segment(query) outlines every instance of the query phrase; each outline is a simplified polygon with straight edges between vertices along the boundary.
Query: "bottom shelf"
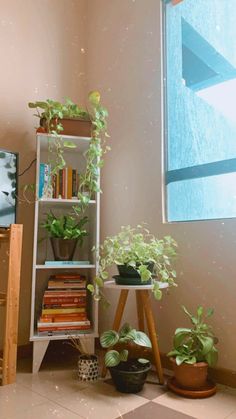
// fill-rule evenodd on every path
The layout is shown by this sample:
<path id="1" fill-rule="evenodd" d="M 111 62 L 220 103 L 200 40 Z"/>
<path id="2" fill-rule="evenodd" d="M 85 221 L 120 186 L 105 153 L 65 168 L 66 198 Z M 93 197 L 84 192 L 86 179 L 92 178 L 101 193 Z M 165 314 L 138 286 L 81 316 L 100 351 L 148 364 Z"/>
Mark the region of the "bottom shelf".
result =
<path id="1" fill-rule="evenodd" d="M 68 339 L 72 336 L 75 337 L 77 336 L 83 338 L 96 338 L 100 335 L 92 329 L 88 330 L 74 333 L 69 332 L 67 333 L 54 332 L 43 335 L 38 335 L 38 334 L 35 330 L 35 334 L 34 335 L 30 337 L 30 341 L 34 341 L 49 340 L 64 340 Z"/>

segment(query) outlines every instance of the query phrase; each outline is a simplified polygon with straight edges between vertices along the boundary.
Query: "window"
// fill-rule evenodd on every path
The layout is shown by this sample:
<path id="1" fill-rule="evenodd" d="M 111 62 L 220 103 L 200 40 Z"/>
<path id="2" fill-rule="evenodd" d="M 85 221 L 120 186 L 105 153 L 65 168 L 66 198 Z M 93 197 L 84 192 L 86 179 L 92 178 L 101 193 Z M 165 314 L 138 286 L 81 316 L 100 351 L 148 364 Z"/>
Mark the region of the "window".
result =
<path id="1" fill-rule="evenodd" d="M 193 0 L 171 1 L 167 0 L 163 8 L 164 30 L 165 106 L 166 162 L 166 221 L 185 221 L 236 217 L 236 13 L 235 0 Z"/>

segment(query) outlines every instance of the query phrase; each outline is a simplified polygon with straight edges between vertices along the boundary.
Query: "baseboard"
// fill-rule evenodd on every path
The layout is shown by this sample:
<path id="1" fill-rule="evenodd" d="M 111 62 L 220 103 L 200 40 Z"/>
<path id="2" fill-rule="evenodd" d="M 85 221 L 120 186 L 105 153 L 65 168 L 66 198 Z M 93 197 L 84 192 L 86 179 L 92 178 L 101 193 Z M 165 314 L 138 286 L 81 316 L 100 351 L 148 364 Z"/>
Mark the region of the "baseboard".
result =
<path id="1" fill-rule="evenodd" d="M 215 367 L 213 368 L 209 368 L 209 375 L 215 382 L 235 388 L 236 388 L 236 371 L 231 370 L 220 367 Z M 25 345 L 19 345 L 17 351 L 17 358 L 20 359 L 33 357 L 32 356 L 33 347 L 32 343 L 29 343 Z M 163 367 L 169 370 L 172 370 L 172 364 L 169 359 L 165 353 L 161 353 L 161 362 Z M 152 362 L 152 354 L 146 350 L 142 351 L 142 355 L 140 352 L 140 356 L 145 354 Z M 99 348 L 100 346 L 99 342 L 96 338 L 96 347 Z M 0 350 L 0 352 L 0 357 L 2 354 Z"/>
<path id="2" fill-rule="evenodd" d="M 236 371 L 231 370 L 220 367 L 216 367 L 212 368 L 209 368 L 209 377 L 217 383 L 229 386 L 235 388 L 236 388 Z M 162 366 L 168 370 L 172 370 L 172 365 L 169 358 L 168 358 L 166 354 L 162 353 L 161 354 L 161 358 Z"/>

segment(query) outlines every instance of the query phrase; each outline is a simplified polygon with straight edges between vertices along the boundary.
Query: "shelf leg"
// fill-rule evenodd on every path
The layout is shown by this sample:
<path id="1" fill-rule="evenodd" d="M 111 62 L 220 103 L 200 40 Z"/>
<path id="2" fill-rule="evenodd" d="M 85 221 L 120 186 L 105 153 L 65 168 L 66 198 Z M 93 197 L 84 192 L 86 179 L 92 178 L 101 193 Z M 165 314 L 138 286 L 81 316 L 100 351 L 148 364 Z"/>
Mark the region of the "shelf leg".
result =
<path id="1" fill-rule="evenodd" d="M 33 342 L 33 361 L 32 370 L 33 374 L 37 373 L 39 370 L 43 359 L 50 341 L 51 340 L 44 340 L 42 341 L 37 341 Z"/>
<path id="2" fill-rule="evenodd" d="M 124 310 L 128 295 L 129 290 L 121 290 L 119 299 L 116 311 L 112 329 L 116 331 L 118 331 L 120 327 L 120 325 Z M 101 375 L 103 379 L 106 375 L 107 369 L 104 363 L 103 366 Z"/>
<path id="3" fill-rule="evenodd" d="M 155 324 L 152 311 L 151 302 L 149 294 L 147 290 L 142 290 L 138 291 L 140 292 L 143 304 L 145 314 L 146 318 L 149 335 L 152 345 L 152 351 L 153 353 L 155 366 L 158 374 L 160 384 L 164 384 L 163 370 L 162 369 L 160 355 L 158 342 Z"/>

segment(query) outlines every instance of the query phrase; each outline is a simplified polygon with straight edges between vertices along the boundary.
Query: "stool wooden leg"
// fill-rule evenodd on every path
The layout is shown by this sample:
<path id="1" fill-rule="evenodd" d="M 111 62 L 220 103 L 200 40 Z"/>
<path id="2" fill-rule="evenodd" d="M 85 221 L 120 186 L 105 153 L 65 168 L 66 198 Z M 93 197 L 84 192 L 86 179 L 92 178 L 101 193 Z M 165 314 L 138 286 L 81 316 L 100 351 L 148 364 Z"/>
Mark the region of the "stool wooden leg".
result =
<path id="1" fill-rule="evenodd" d="M 119 299 L 116 311 L 115 316 L 113 323 L 113 330 L 118 331 L 120 327 L 120 325 L 124 310 L 128 295 L 129 290 L 121 290 Z M 107 369 L 104 363 L 103 366 L 101 376 L 104 378 L 106 375 Z"/>
<path id="2" fill-rule="evenodd" d="M 150 298 L 149 294 L 147 290 L 142 290 L 138 291 L 140 292 L 143 304 L 145 314 L 147 322 L 148 332 L 149 330 L 149 336 L 152 344 L 152 348 L 154 359 L 155 365 L 159 378 L 159 380 L 160 384 L 164 384 L 164 380 L 161 362 L 159 349 L 157 336 L 155 324 L 154 320 L 153 315 Z"/>
<path id="3" fill-rule="evenodd" d="M 140 331 L 144 331 L 144 315 L 142 299 L 140 293 L 140 291 L 136 290 L 136 304 L 137 308 L 138 322 L 139 329 Z"/>

